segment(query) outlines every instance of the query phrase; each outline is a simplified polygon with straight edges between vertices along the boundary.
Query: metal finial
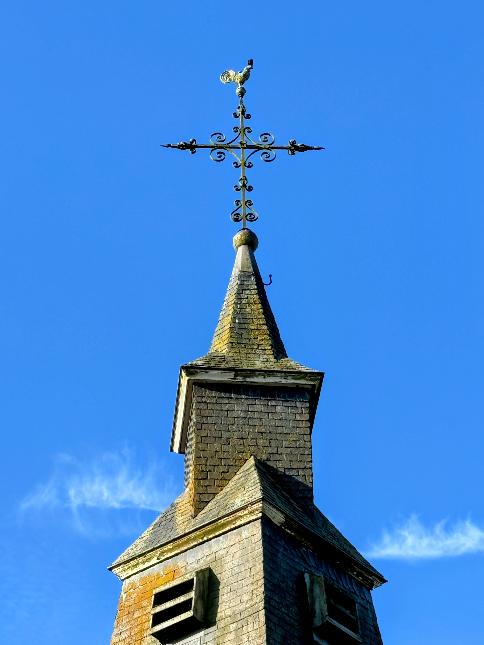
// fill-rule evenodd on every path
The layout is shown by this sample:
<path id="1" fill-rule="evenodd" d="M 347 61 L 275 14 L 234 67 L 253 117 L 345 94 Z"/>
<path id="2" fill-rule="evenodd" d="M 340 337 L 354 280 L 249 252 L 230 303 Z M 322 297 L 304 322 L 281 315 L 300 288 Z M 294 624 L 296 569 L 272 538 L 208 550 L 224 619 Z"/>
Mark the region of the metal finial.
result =
<path id="1" fill-rule="evenodd" d="M 248 228 L 241 228 L 235 235 L 233 239 L 233 244 L 235 251 L 241 246 L 248 246 L 254 253 L 258 246 L 258 239 L 256 235 L 253 231 Z"/>
<path id="2" fill-rule="evenodd" d="M 239 73 L 232 70 L 226 70 L 219 76 L 223 84 L 236 83 L 236 93 L 239 98 L 239 104 L 233 113 L 233 117 L 239 121 L 239 125 L 233 127 L 234 137 L 228 141 L 225 135 L 221 132 L 215 132 L 211 135 L 209 144 L 198 144 L 195 138 L 175 144 L 162 144 L 163 147 L 184 150 L 189 150 L 191 154 L 195 154 L 198 149 L 207 149 L 212 160 L 216 162 L 221 162 L 225 160 L 227 151 L 234 157 L 233 166 L 240 169 L 240 176 L 233 189 L 240 194 L 240 199 L 236 199 L 234 203 L 235 207 L 231 213 L 231 219 L 235 222 L 242 222 L 242 227 L 246 228 L 248 222 L 255 222 L 258 218 L 258 214 L 254 208 L 252 199 L 247 198 L 247 193 L 252 192 L 253 186 L 249 184 L 245 171 L 253 167 L 251 159 L 255 154 L 259 154 L 262 161 L 271 163 L 275 159 L 277 150 L 285 150 L 292 156 L 299 152 L 325 149 L 320 146 L 311 146 L 296 142 L 295 138 L 289 141 L 287 146 L 275 145 L 275 136 L 268 132 L 261 133 L 257 140 L 251 139 L 252 129 L 244 123 L 252 117 L 247 111 L 243 99 L 246 92 L 244 85 L 249 78 L 253 65 L 253 60 L 249 59 L 247 65 Z"/>

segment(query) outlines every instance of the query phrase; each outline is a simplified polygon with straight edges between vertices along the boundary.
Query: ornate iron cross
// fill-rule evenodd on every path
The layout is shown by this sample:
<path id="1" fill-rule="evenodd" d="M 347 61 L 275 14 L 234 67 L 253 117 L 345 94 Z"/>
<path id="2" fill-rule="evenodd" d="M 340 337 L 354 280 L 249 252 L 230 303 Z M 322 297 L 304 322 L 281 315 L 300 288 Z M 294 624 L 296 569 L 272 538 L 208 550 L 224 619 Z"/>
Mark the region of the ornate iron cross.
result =
<path id="1" fill-rule="evenodd" d="M 258 218 L 258 213 L 254 208 L 252 199 L 247 197 L 247 193 L 252 192 L 253 186 L 249 184 L 245 171 L 253 167 L 252 157 L 259 153 L 262 161 L 271 163 L 275 159 L 277 150 L 285 150 L 292 156 L 299 152 L 325 149 L 320 146 L 311 146 L 296 142 L 295 138 L 288 141 L 288 146 L 276 145 L 274 135 L 268 132 L 264 132 L 260 134 L 257 141 L 251 138 L 252 129 L 244 123 L 252 117 L 247 111 L 243 99 L 246 92 L 244 85 L 248 79 L 253 68 L 253 60 L 250 59 L 246 67 L 240 72 L 229 70 L 222 73 L 219 79 L 224 83 L 236 82 L 236 93 L 239 98 L 239 104 L 232 116 L 239 121 L 239 125 L 233 127 L 234 137 L 228 141 L 225 135 L 221 132 L 216 132 L 211 135 L 209 143 L 205 144 L 200 144 L 194 139 L 173 144 L 162 144 L 163 147 L 189 151 L 194 155 L 198 149 L 207 149 L 212 160 L 216 162 L 221 162 L 225 160 L 227 151 L 234 157 L 233 166 L 240 169 L 240 176 L 238 182 L 234 186 L 234 190 L 240 193 L 240 199 L 234 200 L 235 207 L 231 213 L 231 219 L 235 222 L 241 222 L 244 229 L 248 222 L 255 222 Z"/>

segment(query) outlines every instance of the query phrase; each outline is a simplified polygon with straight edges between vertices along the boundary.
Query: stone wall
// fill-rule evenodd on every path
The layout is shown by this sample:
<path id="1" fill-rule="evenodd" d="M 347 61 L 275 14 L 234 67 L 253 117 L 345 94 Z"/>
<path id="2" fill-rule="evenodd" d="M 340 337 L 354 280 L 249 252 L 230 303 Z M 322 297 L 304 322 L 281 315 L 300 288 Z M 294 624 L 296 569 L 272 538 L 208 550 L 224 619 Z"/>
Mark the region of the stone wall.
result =
<path id="1" fill-rule="evenodd" d="M 192 491 L 195 515 L 199 512 L 230 480 L 252 454 L 263 460 L 275 469 L 274 475 L 279 482 L 303 507 L 312 502 L 313 494 L 312 456 L 309 399 L 307 390 L 295 387 L 257 387 L 245 385 L 215 384 L 193 385 L 192 405 L 185 459 L 185 485 Z"/>
<path id="2" fill-rule="evenodd" d="M 341 570 L 324 561 L 269 521 L 263 519 L 262 530 L 264 561 L 264 579 L 266 626 L 267 630 L 267 645 L 306 645 L 313 642 L 311 634 L 311 623 L 307 607 L 304 572 L 310 572 L 321 575 L 356 599 L 361 638 L 364 645 L 382 645 L 382 642 L 370 591 L 353 578 Z"/>
<path id="3" fill-rule="evenodd" d="M 147 570 L 127 578 L 124 582 L 117 613 L 111 645 L 159 645 L 159 641 L 149 635 L 153 591 L 164 584 L 189 575 L 203 568 L 210 567 L 212 572 L 209 584 L 208 615 L 208 627 L 199 633 L 177 642 L 184 645 L 265 645 L 262 539 L 260 521 L 255 521 L 196 547 Z"/>

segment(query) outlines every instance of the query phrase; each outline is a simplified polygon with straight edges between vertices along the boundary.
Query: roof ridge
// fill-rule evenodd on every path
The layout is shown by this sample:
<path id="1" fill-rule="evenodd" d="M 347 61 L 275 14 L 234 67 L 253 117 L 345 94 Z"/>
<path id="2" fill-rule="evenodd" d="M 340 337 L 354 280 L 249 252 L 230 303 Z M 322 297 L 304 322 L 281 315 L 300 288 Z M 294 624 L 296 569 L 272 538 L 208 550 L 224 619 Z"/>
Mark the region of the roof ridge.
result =
<path id="1" fill-rule="evenodd" d="M 381 581 L 385 580 L 378 572 L 341 533 L 315 505 L 311 504 L 311 514 L 301 507 L 273 476 L 269 465 L 252 454 L 244 463 L 221 491 L 193 518 L 191 511 L 190 500 L 187 489 L 166 509 L 162 512 L 145 532 L 115 560 L 111 568 L 116 566 L 187 534 L 235 513 L 245 507 L 264 500 L 290 519 L 344 554 L 354 562 Z"/>

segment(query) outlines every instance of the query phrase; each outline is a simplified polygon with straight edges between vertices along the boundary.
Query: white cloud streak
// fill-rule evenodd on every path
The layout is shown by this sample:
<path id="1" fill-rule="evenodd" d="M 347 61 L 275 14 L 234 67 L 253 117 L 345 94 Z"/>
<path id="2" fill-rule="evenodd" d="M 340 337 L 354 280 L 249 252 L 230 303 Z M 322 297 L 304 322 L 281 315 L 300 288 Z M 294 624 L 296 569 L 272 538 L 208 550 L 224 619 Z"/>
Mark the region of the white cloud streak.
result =
<path id="1" fill-rule="evenodd" d="M 430 527 L 425 527 L 416 515 L 413 515 L 390 531 L 384 531 L 380 540 L 371 547 L 367 555 L 371 558 L 382 559 L 417 560 L 462 556 L 462 555 L 484 553 L 484 531 L 469 519 L 450 525 L 447 520 L 441 521 Z"/>
<path id="2" fill-rule="evenodd" d="M 56 458 L 52 474 L 47 481 L 39 485 L 20 502 L 20 511 L 23 517 L 36 513 L 45 515 L 46 511 L 67 513 L 76 529 L 80 532 L 91 535 L 104 535 L 114 532 L 130 533 L 136 529 L 133 525 L 133 515 L 143 511 L 159 512 L 173 500 L 175 493 L 173 479 L 165 474 L 159 465 L 149 464 L 145 467 L 141 468 L 135 464 L 133 455 L 128 449 L 117 453 L 105 453 L 87 462 L 79 460 L 69 455 L 60 455 Z"/>

